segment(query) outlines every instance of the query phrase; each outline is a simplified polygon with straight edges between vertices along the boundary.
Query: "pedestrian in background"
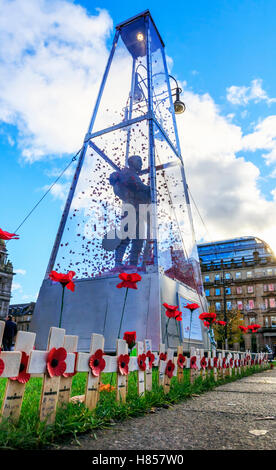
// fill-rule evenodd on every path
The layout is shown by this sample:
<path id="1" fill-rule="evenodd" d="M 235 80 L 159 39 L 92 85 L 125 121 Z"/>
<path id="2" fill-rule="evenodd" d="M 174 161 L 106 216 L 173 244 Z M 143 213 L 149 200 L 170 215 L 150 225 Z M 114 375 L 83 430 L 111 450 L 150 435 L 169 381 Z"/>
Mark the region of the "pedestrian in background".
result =
<path id="1" fill-rule="evenodd" d="M 4 351 L 11 351 L 14 339 L 17 333 L 17 324 L 13 321 L 12 320 L 12 316 L 8 315 L 6 319 L 6 322 L 3 335 L 3 345 Z"/>

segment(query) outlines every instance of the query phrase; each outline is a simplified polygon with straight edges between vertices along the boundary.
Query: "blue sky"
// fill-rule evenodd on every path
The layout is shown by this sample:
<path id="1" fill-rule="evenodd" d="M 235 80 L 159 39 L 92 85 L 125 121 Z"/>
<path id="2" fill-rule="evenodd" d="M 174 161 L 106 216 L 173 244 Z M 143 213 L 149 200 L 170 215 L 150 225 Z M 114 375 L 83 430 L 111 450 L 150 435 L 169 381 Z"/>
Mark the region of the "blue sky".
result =
<path id="1" fill-rule="evenodd" d="M 1 19 L 0 24 L 0 75 L 2 84 L 0 94 L 1 209 L 0 228 L 13 232 L 76 150 L 81 147 L 112 40 L 115 25 L 145 9 L 149 8 L 164 41 L 172 72 L 182 84 L 187 111 L 177 121 L 189 186 L 208 228 L 208 235 L 195 214 L 196 233 L 198 240 L 210 237 L 214 239 L 257 234 L 276 248 L 275 238 L 276 202 L 276 86 L 275 77 L 276 61 L 275 0 L 249 0 L 178 2 L 172 7 L 165 1 L 140 2 L 138 7 L 132 2 L 97 1 L 92 8 L 90 0 L 76 2 L 49 0 L 0 0 Z M 8 242 L 9 256 L 18 272 L 15 277 L 12 303 L 35 300 L 45 272 L 61 215 L 61 210 L 72 174 L 68 173 L 54 193 L 48 196 L 20 230 L 20 240 Z M 61 26 L 55 36 L 50 27 L 55 19 Z"/>

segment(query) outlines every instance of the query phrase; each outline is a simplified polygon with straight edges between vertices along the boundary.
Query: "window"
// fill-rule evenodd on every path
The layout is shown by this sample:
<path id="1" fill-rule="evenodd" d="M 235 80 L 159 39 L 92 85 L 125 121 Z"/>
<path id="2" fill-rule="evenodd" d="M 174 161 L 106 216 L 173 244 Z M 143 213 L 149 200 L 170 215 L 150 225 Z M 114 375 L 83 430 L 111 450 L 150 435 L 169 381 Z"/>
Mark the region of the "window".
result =
<path id="1" fill-rule="evenodd" d="M 225 273 L 225 279 L 231 279 L 231 277 L 230 273 Z"/>
<path id="2" fill-rule="evenodd" d="M 237 301 L 237 306 L 238 310 L 243 310 L 243 302 L 241 301 Z"/>
<path id="3" fill-rule="evenodd" d="M 268 309 L 268 299 L 267 298 L 264 300 L 265 304 L 265 308 Z"/>
<path id="4" fill-rule="evenodd" d="M 274 284 L 268 284 L 268 290 L 270 291 L 274 291 Z"/>
<path id="5" fill-rule="evenodd" d="M 221 309 L 221 303 L 219 302 L 215 302 L 215 309 L 216 311 L 220 311 Z"/>
<path id="6" fill-rule="evenodd" d="M 220 276 L 221 275 L 217 274 L 215 276 L 215 281 L 219 281 L 220 280 Z"/>
<path id="7" fill-rule="evenodd" d="M 247 274 L 247 278 L 252 278 L 252 271 L 248 271 Z"/>
<path id="8" fill-rule="evenodd" d="M 250 317 L 249 322 L 249 324 L 253 324 L 256 323 L 256 318 L 254 317 Z"/>
<path id="9" fill-rule="evenodd" d="M 210 282 L 210 278 L 209 275 L 205 275 L 205 282 Z"/>
<path id="10" fill-rule="evenodd" d="M 274 327 L 275 329 L 276 325 L 276 317 L 274 316 L 272 316 L 271 319 L 271 327 Z"/>
<path id="11" fill-rule="evenodd" d="M 225 289 L 225 293 L 228 295 L 232 294 L 231 293 L 231 288 L 227 287 Z"/>
<path id="12" fill-rule="evenodd" d="M 205 294 L 206 296 L 210 296 L 210 290 L 209 289 L 205 289 Z"/>
<path id="13" fill-rule="evenodd" d="M 269 304 L 270 308 L 275 308 L 276 305 L 275 298 L 269 298 Z"/>
<path id="14" fill-rule="evenodd" d="M 231 301 L 227 301 L 226 306 L 227 306 L 227 310 L 231 310 L 232 308 L 232 302 Z"/>
<path id="15" fill-rule="evenodd" d="M 216 288 L 215 291 L 215 295 L 218 296 L 222 293 L 220 293 L 220 288 Z"/>
<path id="16" fill-rule="evenodd" d="M 241 272 L 236 272 L 235 275 L 236 279 L 241 279 Z"/>
<path id="17" fill-rule="evenodd" d="M 273 274 L 273 270 L 270 268 L 268 268 L 267 271 L 267 275 L 270 276 Z"/>
<path id="18" fill-rule="evenodd" d="M 252 299 L 251 298 L 248 302 L 249 310 L 255 309 L 254 308 L 254 300 Z"/>
<path id="19" fill-rule="evenodd" d="M 242 294 L 242 287 L 237 287 L 236 291 L 238 295 L 239 294 Z"/>
<path id="20" fill-rule="evenodd" d="M 254 287 L 252 286 L 247 286 L 247 292 L 250 293 L 254 293 Z"/>
<path id="21" fill-rule="evenodd" d="M 263 291 L 266 292 L 268 291 L 268 285 L 264 284 L 263 287 Z"/>
<path id="22" fill-rule="evenodd" d="M 268 317 L 265 317 L 264 321 L 265 319 L 265 327 L 269 327 L 269 321 Z"/>

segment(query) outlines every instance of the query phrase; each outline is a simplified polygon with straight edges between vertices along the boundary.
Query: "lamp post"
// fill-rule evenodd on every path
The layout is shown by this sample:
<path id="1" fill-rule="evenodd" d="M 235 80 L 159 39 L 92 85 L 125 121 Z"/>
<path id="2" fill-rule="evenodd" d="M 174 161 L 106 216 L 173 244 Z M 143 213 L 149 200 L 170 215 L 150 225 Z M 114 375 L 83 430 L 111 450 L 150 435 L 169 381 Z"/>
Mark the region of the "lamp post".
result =
<path id="1" fill-rule="evenodd" d="M 222 270 L 222 278 L 221 275 L 219 280 L 215 280 L 214 283 L 216 285 L 222 286 L 223 292 L 223 308 L 224 320 L 226 324 L 224 328 L 224 338 L 225 348 L 227 351 L 228 347 L 228 332 L 227 327 L 228 329 L 227 316 L 227 310 L 226 293 L 226 289 L 228 286 L 233 284 L 233 279 L 232 277 L 226 278 L 225 276 L 224 267 Z"/>

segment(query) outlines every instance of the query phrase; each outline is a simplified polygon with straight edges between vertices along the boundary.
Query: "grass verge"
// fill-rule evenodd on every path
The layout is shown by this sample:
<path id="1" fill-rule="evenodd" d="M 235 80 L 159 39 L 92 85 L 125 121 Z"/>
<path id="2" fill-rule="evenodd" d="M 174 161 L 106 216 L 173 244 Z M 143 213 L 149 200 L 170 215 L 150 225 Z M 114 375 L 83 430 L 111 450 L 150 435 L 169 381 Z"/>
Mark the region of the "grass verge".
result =
<path id="1" fill-rule="evenodd" d="M 64 408 L 58 408 L 55 424 L 48 426 L 38 420 L 38 411 L 42 382 L 41 378 L 31 378 L 27 384 L 19 422 L 15 425 L 9 420 L 3 420 L 0 425 L 0 449 L 28 449 L 32 450 L 49 448 L 49 446 L 58 445 L 73 436 L 77 441 L 77 434 L 94 431 L 109 427 L 130 417 L 136 417 L 149 413 L 156 408 L 167 407 L 189 398 L 194 394 L 200 394 L 210 390 L 221 384 L 231 382 L 260 371 L 258 367 L 254 367 L 238 376 L 227 377 L 223 380 L 214 381 L 212 374 L 203 381 L 200 376 L 192 386 L 189 381 L 189 370 L 185 370 L 184 380 L 181 384 L 173 377 L 169 394 L 165 395 L 162 388 L 158 386 L 158 370 L 153 369 L 153 392 L 146 392 L 144 397 L 138 397 L 135 373 L 131 373 L 129 377 L 127 402 L 123 403 L 115 401 L 115 392 L 101 392 L 99 401 L 96 410 L 90 411 L 81 403 L 70 403 Z M 86 374 L 79 373 L 73 378 L 72 391 L 72 396 L 83 394 L 85 388 Z M 0 395 L 2 400 L 4 395 L 5 379 L 0 383 Z M 109 383 L 110 374 L 102 374 L 102 383 Z"/>

